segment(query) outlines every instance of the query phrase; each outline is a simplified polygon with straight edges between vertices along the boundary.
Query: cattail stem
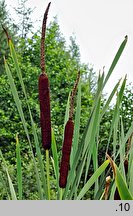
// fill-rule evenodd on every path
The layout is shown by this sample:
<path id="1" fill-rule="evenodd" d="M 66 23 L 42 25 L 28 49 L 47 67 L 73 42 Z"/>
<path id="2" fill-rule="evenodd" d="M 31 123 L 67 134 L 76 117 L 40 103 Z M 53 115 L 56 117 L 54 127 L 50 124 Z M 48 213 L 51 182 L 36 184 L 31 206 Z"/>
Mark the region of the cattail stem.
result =
<path id="1" fill-rule="evenodd" d="M 63 188 L 60 188 L 60 196 L 59 200 L 62 200 L 63 190 Z"/>
<path id="2" fill-rule="evenodd" d="M 48 200 L 50 200 L 50 179 L 49 172 L 50 174 L 49 169 L 49 150 L 46 150 L 46 167 L 47 181 L 47 186 L 48 196 Z"/>

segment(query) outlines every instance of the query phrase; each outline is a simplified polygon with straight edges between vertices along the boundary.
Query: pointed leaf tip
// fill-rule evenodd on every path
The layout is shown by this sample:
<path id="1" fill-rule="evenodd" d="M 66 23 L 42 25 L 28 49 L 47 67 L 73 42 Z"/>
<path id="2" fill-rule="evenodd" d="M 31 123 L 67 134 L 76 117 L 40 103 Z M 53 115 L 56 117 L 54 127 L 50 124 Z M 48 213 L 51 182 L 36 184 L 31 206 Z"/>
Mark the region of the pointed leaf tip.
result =
<path id="1" fill-rule="evenodd" d="M 128 36 L 126 34 L 125 39 L 126 40 L 128 40 Z"/>
<path id="2" fill-rule="evenodd" d="M 6 35 L 8 42 L 12 39 L 10 37 L 8 33 L 8 32 L 4 26 L 2 24 L 2 27 Z"/>

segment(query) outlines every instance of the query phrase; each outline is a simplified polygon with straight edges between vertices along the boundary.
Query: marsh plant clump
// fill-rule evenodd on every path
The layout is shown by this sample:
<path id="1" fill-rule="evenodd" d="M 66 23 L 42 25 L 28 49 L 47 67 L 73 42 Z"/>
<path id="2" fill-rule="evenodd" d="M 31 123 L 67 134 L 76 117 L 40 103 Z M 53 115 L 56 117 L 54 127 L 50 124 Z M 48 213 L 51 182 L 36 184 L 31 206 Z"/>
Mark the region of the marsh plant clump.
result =
<path id="1" fill-rule="evenodd" d="M 29 103 L 27 94 L 17 56 L 14 46 L 11 39 L 8 34 L 7 30 L 3 27 L 8 39 L 8 43 L 10 50 L 10 56 L 12 60 L 12 64 L 16 72 L 15 76 L 17 76 L 26 102 L 27 110 L 30 119 L 31 133 L 28 128 L 22 104 L 12 72 L 8 60 L 4 57 L 5 70 L 7 75 L 11 90 L 26 136 L 30 151 L 34 169 L 36 186 L 36 191 L 38 199 L 43 200 L 57 199 L 64 200 L 75 200 L 90 199 L 90 193 L 92 199 L 99 200 L 128 199 L 133 200 L 132 177 L 133 140 L 132 136 L 133 132 L 133 121 L 125 134 L 123 130 L 124 124 L 120 114 L 120 109 L 126 84 L 126 78 L 117 82 L 111 93 L 104 103 L 102 100 L 103 91 L 126 45 L 128 38 L 125 37 L 118 50 L 106 75 L 104 72 L 99 74 L 96 85 L 92 106 L 86 123 L 81 134 L 80 118 L 85 114 L 81 113 L 82 95 L 82 75 L 77 69 L 77 78 L 69 94 L 64 121 L 64 132 L 62 136 L 62 151 L 58 152 L 59 150 L 54 131 L 54 127 L 51 122 L 52 118 L 51 112 L 50 97 L 50 80 L 46 71 L 45 50 L 45 46 L 46 24 L 50 3 L 49 3 L 44 14 L 41 39 L 41 58 L 40 63 L 41 71 L 38 82 L 40 113 L 40 118 L 41 138 L 34 120 Z M 16 139 L 16 168 L 17 174 L 16 181 L 16 185 L 14 186 L 7 162 L 1 150 L 0 149 L 1 164 L 8 183 L 8 189 L 6 188 L 8 198 L 14 200 L 18 199 L 20 200 L 25 199 L 24 192 L 22 165 L 23 158 L 21 154 L 21 148 L 18 133 Z M 99 161 L 99 144 L 101 123 L 109 107 L 114 95 L 117 95 L 116 103 L 112 115 L 112 120 L 110 124 L 110 129 L 108 135 L 108 140 L 105 144 L 106 148 L 103 154 L 104 161 Z M 110 146 L 113 150 L 111 155 L 108 154 Z M 44 151 L 40 147 L 42 146 Z"/>

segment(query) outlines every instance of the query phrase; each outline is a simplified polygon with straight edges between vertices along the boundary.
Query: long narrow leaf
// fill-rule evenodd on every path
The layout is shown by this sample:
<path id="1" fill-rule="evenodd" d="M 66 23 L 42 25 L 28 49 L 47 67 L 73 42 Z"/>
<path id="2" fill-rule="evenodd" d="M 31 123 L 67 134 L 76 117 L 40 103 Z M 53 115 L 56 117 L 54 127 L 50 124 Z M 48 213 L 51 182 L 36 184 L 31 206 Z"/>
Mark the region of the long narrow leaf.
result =
<path id="1" fill-rule="evenodd" d="M 77 199 L 77 195 L 78 187 L 80 182 L 81 176 L 83 172 L 83 169 L 86 161 L 87 153 L 84 158 L 78 166 L 76 172 L 75 171 L 76 175 L 75 173 L 73 184 L 72 183 L 70 194 L 68 195 L 68 199 L 72 199 L 72 198 L 74 194 L 74 199 Z"/>
<path id="2" fill-rule="evenodd" d="M 14 63 L 14 66 L 19 79 L 20 83 L 22 87 L 23 92 L 26 98 L 27 98 L 27 97 L 24 84 L 23 81 L 21 72 L 18 61 L 17 56 L 15 51 L 14 46 L 10 38 L 9 40 L 9 44 L 11 56 Z"/>
<path id="3" fill-rule="evenodd" d="M 109 70 L 105 79 L 103 87 L 105 86 L 113 71 L 118 62 L 119 58 L 120 58 L 123 51 L 126 45 L 128 37 L 126 35 L 125 38 L 121 45 L 120 46 L 118 50 L 112 63 L 110 68 L 109 69 Z"/>
<path id="4" fill-rule="evenodd" d="M 83 198 L 83 196 L 87 193 L 90 188 L 95 182 L 97 179 L 103 172 L 107 167 L 109 163 L 109 160 L 106 160 L 96 171 L 87 182 L 81 190 L 77 198 L 77 200 L 79 200 Z"/>
<path id="5" fill-rule="evenodd" d="M 129 183 L 129 190 L 132 195 L 133 198 L 133 158 L 131 162 L 129 176 L 130 176 Z"/>
<path id="6" fill-rule="evenodd" d="M 116 185 L 120 196 L 121 200 L 132 200 L 133 198 L 130 192 L 124 179 L 120 172 L 118 167 L 117 166 L 108 154 L 107 157 L 109 159 L 110 163 L 111 166 L 113 171 Z"/>
<path id="7" fill-rule="evenodd" d="M 10 191 L 12 200 L 17 200 L 16 192 L 15 191 L 11 178 L 9 173 L 8 170 L 6 163 L 6 162 L 0 149 L 0 155 L 2 159 L 4 166 L 4 168 L 6 172 L 8 180 Z"/>
<path id="8" fill-rule="evenodd" d="M 104 115 L 109 106 L 109 105 L 113 98 L 119 86 L 120 82 L 120 80 L 115 86 L 107 100 L 103 108 L 102 107 L 102 112 L 100 117 L 102 120 L 102 118 Z"/>
<path id="9" fill-rule="evenodd" d="M 127 133 L 123 139 L 121 144 L 123 149 L 124 147 L 125 149 L 125 146 L 128 140 L 131 136 L 133 132 L 133 122 L 131 122 L 131 125 Z M 120 148 L 117 152 L 116 157 L 115 155 L 115 160 L 117 158 L 120 153 Z"/>
<path id="10" fill-rule="evenodd" d="M 37 182 L 38 190 L 40 198 L 41 199 L 43 199 L 43 196 L 42 192 L 40 179 L 38 170 L 36 164 L 36 160 L 35 160 L 32 148 L 32 145 L 30 140 L 29 133 L 27 128 L 25 119 L 21 104 L 18 94 L 14 81 L 14 80 L 12 76 L 11 72 L 7 64 L 5 59 L 4 58 L 6 72 L 9 80 L 10 85 L 14 100 L 16 104 L 21 120 L 23 124 L 23 126 L 25 130 L 26 135 L 30 146 L 31 151 L 34 164 L 34 167 L 35 169 Z"/>
<path id="11" fill-rule="evenodd" d="M 55 174 L 57 186 L 58 192 L 58 197 L 57 198 L 59 199 L 60 190 L 59 185 L 59 167 L 58 158 L 58 154 L 57 149 L 56 142 L 53 129 L 52 130 L 52 148 L 53 162 Z"/>
<path id="12" fill-rule="evenodd" d="M 77 102 L 76 111 L 74 125 L 74 134 L 72 148 L 70 162 L 71 160 L 71 167 L 73 162 L 73 161 L 78 148 L 79 139 L 80 123 L 81 106 L 81 83 L 79 80 L 78 87 Z"/>
<path id="13" fill-rule="evenodd" d="M 18 137 L 18 133 L 16 136 L 16 152 L 17 166 L 17 176 L 18 188 L 19 196 L 19 200 L 22 200 L 22 172 L 21 161 L 20 150 L 20 146 Z"/>
<path id="14" fill-rule="evenodd" d="M 113 114 L 111 125 L 109 135 L 107 146 L 106 152 L 108 152 L 109 144 L 113 133 L 113 146 L 114 158 L 116 158 L 116 154 L 118 157 L 118 152 L 116 152 L 117 137 L 118 125 L 120 116 L 119 111 L 120 111 L 120 107 L 122 100 L 122 98 L 126 82 L 126 76 L 125 79 L 124 79 L 119 92 L 117 94 L 117 99 L 115 107 Z"/>
<path id="15" fill-rule="evenodd" d="M 86 144 L 88 141 L 88 148 L 87 146 L 88 152 L 88 156 L 86 164 L 85 179 L 84 183 L 85 182 L 86 182 L 88 170 L 89 170 L 90 163 L 93 150 L 94 150 L 95 141 L 99 126 L 100 122 L 99 123 L 100 113 L 100 102 L 101 104 L 100 98 L 97 105 L 97 106 L 92 119 L 92 124 L 90 124 L 91 127 L 89 128 L 88 133 L 86 137 Z"/>
<path id="16" fill-rule="evenodd" d="M 116 167 L 116 176 L 115 177 L 116 185 L 118 189 L 120 196 L 122 200 L 132 200 L 133 198 L 129 190 L 125 181 L 124 180 L 124 179 L 121 174 L 117 166 Z"/>

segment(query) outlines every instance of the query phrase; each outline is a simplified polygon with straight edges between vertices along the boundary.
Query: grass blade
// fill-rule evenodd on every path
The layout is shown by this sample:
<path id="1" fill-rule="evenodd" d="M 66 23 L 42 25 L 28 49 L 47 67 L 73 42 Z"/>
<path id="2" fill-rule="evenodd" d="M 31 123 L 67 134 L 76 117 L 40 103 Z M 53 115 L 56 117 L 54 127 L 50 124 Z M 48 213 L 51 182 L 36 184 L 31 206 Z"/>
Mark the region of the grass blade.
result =
<path id="1" fill-rule="evenodd" d="M 132 195 L 133 198 L 133 158 L 130 166 L 130 172 L 129 177 L 130 175 L 129 184 L 129 190 Z"/>
<path id="2" fill-rule="evenodd" d="M 18 133 L 16 136 L 16 152 L 17 166 L 17 176 L 18 188 L 19 200 L 22 200 L 22 172 L 21 161 L 20 150 L 20 146 L 18 137 Z"/>
<path id="3" fill-rule="evenodd" d="M 68 197 L 68 199 L 72 199 L 74 193 L 74 199 L 77 199 L 77 194 L 78 186 L 80 182 L 81 177 L 85 163 L 87 155 L 87 153 L 84 158 L 78 166 L 77 169 L 76 173 L 75 171 L 76 175 L 75 173 L 73 184 L 72 184 L 70 193 Z"/>
<path id="4" fill-rule="evenodd" d="M 132 200 L 133 198 L 127 186 L 126 182 L 125 182 L 123 177 L 120 172 L 117 166 L 115 165 L 116 170 L 116 174 L 115 179 L 116 185 L 118 189 L 121 199 L 122 200 Z"/>
<path id="5" fill-rule="evenodd" d="M 94 150 L 95 141 L 99 126 L 100 108 L 100 102 L 101 104 L 100 98 L 98 102 L 98 103 L 94 112 L 91 123 L 90 122 L 90 126 L 88 132 L 86 136 L 86 142 L 88 154 L 86 165 L 85 177 L 85 181 L 83 182 L 86 182 L 88 172 L 90 164 L 92 153 Z"/>
<path id="6" fill-rule="evenodd" d="M 77 102 L 76 112 L 75 116 L 74 127 L 74 134 L 72 148 L 70 162 L 72 163 L 70 163 L 72 167 L 72 165 L 73 161 L 78 148 L 79 139 L 80 123 L 81 106 L 81 83 L 79 80 L 78 87 Z"/>
<path id="7" fill-rule="evenodd" d="M 110 163 L 111 166 L 113 171 L 116 185 L 120 196 L 121 200 L 132 200 L 133 198 L 130 192 L 124 179 L 120 172 L 118 167 L 117 166 L 108 154 L 107 157 L 109 159 Z"/>
<path id="8" fill-rule="evenodd" d="M 120 108 L 122 100 L 123 94 L 125 88 L 126 80 L 126 76 L 121 86 L 120 90 L 117 94 L 117 99 L 113 114 L 112 121 L 110 129 L 108 141 L 107 145 L 106 152 L 108 152 L 109 144 L 111 139 L 112 133 L 113 135 L 113 146 L 114 158 L 116 158 L 116 153 L 118 157 L 118 152 L 116 152 L 117 137 L 118 125 L 120 117 Z M 119 152 L 120 154 L 120 149 Z"/>
<path id="9" fill-rule="evenodd" d="M 30 138 L 26 124 L 25 118 L 24 115 L 21 104 L 18 94 L 11 72 L 7 64 L 5 59 L 4 58 L 5 67 L 6 71 L 9 81 L 13 97 L 17 107 L 21 120 L 23 124 L 24 129 L 29 143 L 31 151 L 33 161 L 35 170 L 37 183 L 39 195 L 40 199 L 43 199 L 43 195 L 42 192 L 40 179 L 38 169 L 36 164 L 36 160 L 35 160 L 32 148 L 32 144 L 31 143 Z"/>
<path id="10" fill-rule="evenodd" d="M 6 162 L 0 149 L 0 155 L 2 159 L 4 166 L 4 168 L 6 172 L 8 180 L 10 191 L 11 195 L 11 199 L 13 200 L 17 200 L 17 198 L 15 190 L 10 176 L 8 170 L 6 163 Z"/>
<path id="11" fill-rule="evenodd" d="M 132 122 L 130 127 L 127 133 L 123 139 L 121 143 L 121 147 L 122 149 L 126 147 L 125 146 L 128 140 L 131 136 L 133 132 L 133 122 Z M 117 158 L 120 153 L 120 148 L 117 152 L 117 153 L 115 157 L 115 160 Z"/>
<path id="12" fill-rule="evenodd" d="M 120 46 L 118 50 L 112 63 L 107 74 L 105 79 L 104 82 L 103 88 L 104 88 L 113 71 L 122 53 L 126 45 L 128 37 L 126 35 L 125 38 L 121 45 Z"/>
<path id="13" fill-rule="evenodd" d="M 119 86 L 120 82 L 120 80 L 116 85 L 112 91 L 105 104 L 103 108 L 102 107 L 102 112 L 100 117 L 100 121 L 101 120 L 109 106 L 109 105 L 113 98 Z"/>
<path id="14" fill-rule="evenodd" d="M 15 51 L 14 46 L 10 38 L 9 40 L 9 46 L 12 59 L 13 60 L 15 69 L 19 79 L 23 92 L 26 98 L 27 98 L 25 87 L 23 81 L 21 72 L 18 61 L 17 56 Z"/>
<path id="15" fill-rule="evenodd" d="M 58 158 L 58 154 L 57 149 L 56 142 L 53 129 L 52 130 L 52 151 L 53 159 L 53 163 L 55 174 L 57 185 L 58 193 L 58 197 L 57 198 L 59 199 L 60 190 L 59 185 L 59 167 Z"/>
<path id="16" fill-rule="evenodd" d="M 83 198 L 83 197 L 90 188 L 95 182 L 97 179 L 103 172 L 107 167 L 109 163 L 109 160 L 106 160 L 96 171 L 87 182 L 81 190 L 77 198 L 77 200 L 79 200 Z"/>

